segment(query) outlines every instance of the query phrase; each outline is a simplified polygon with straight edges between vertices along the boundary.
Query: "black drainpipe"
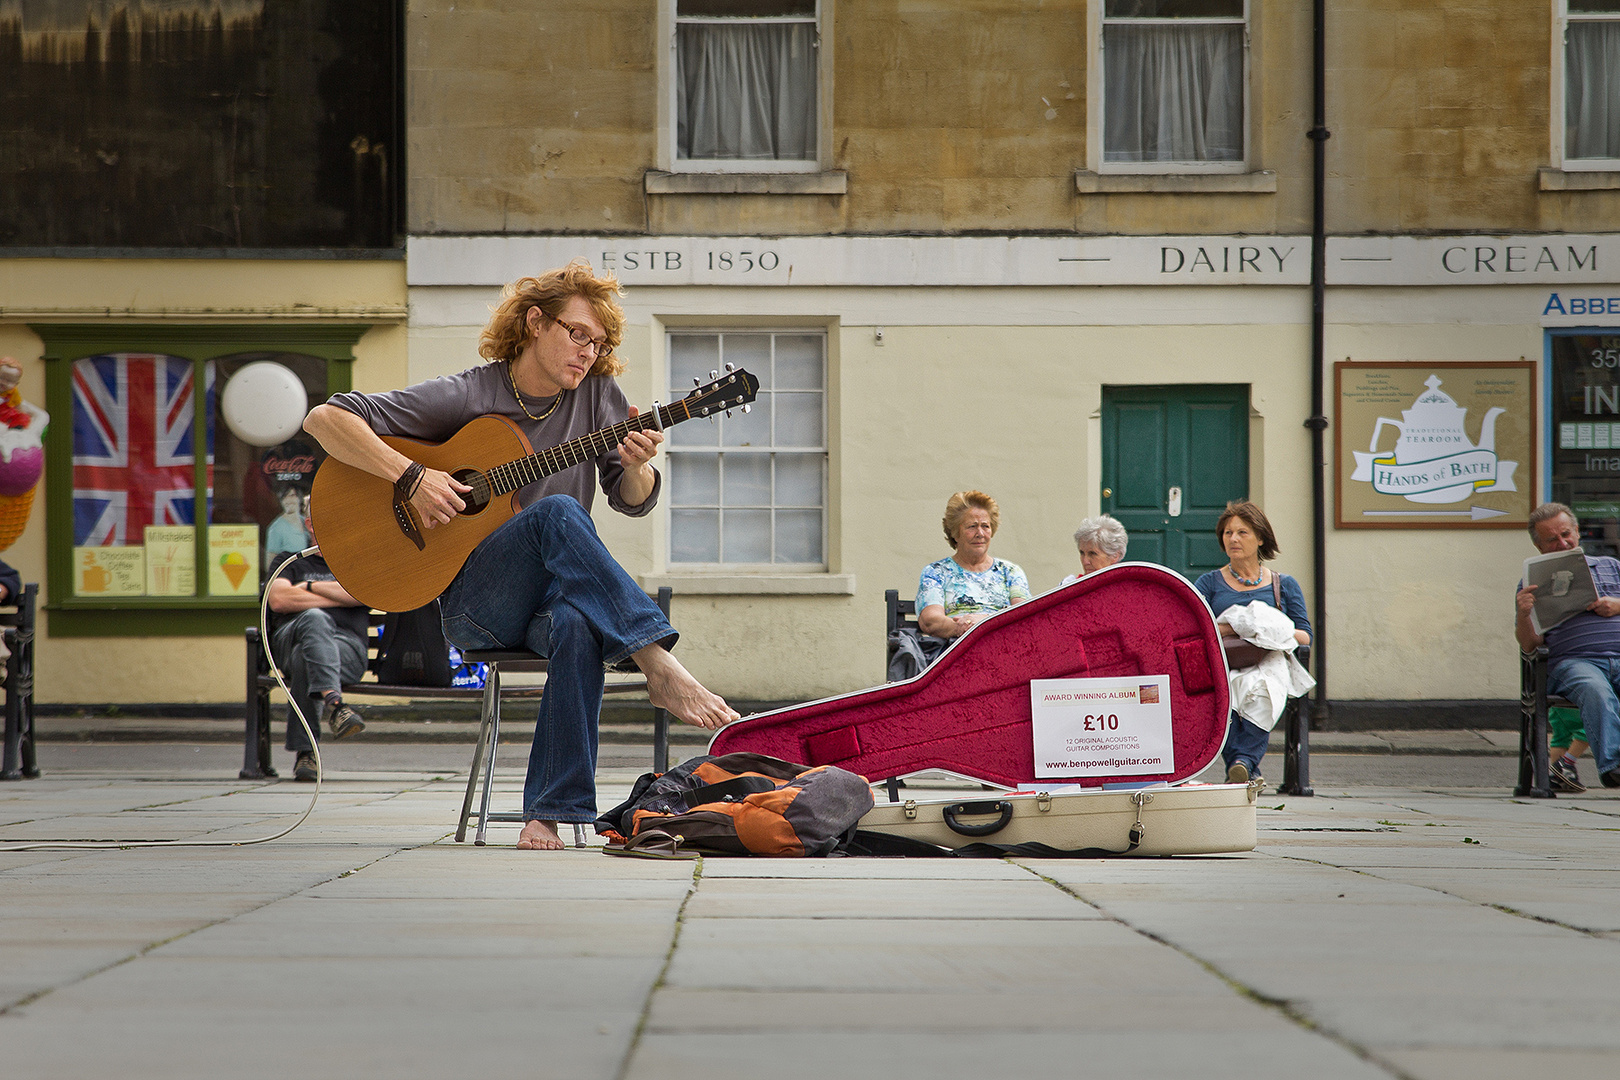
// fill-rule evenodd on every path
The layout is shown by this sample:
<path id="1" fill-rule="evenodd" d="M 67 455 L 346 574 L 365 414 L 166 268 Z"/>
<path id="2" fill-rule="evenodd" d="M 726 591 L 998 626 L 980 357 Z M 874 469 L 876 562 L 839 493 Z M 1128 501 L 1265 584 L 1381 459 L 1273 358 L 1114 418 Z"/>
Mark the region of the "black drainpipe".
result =
<path id="1" fill-rule="evenodd" d="M 1313 63 L 1314 103 L 1313 126 L 1307 134 L 1313 145 L 1313 204 L 1311 280 L 1312 300 L 1312 411 L 1304 426 L 1311 430 L 1312 444 L 1314 611 L 1312 648 L 1316 685 L 1311 714 L 1311 728 L 1321 728 L 1330 717 L 1327 697 L 1326 600 L 1326 472 L 1325 433 L 1328 423 L 1325 413 L 1324 365 L 1325 251 L 1325 141 L 1331 136 L 1325 125 L 1325 0 L 1313 0 Z"/>

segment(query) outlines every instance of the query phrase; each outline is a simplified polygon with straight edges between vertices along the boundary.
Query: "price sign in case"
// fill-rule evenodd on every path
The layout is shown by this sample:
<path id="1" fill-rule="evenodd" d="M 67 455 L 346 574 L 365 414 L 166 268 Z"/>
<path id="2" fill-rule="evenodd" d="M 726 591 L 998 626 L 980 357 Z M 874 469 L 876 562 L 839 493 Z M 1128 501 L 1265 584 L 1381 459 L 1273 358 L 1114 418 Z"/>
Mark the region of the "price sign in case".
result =
<path id="1" fill-rule="evenodd" d="M 1175 770 L 1168 674 L 1123 677 L 1034 680 L 1030 682 L 1034 741 L 1034 773 L 1037 778 L 1139 775 L 1162 775 Z"/>

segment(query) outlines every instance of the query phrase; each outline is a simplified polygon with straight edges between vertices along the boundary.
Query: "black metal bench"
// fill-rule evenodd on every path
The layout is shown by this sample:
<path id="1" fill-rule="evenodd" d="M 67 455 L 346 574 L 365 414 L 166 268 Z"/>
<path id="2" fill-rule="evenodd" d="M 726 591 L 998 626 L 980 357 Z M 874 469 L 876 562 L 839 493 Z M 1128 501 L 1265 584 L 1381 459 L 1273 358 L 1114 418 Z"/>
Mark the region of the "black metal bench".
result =
<path id="1" fill-rule="evenodd" d="M 246 686 L 243 766 L 239 774 L 241 779 L 273 778 L 279 775 L 272 765 L 270 691 L 279 685 L 271 674 L 261 645 L 258 626 L 246 627 Z M 375 611 L 370 613 L 371 632 L 368 636 L 368 670 L 362 681 L 342 686 L 343 697 L 388 697 L 431 700 L 460 700 L 483 703 L 485 689 L 473 687 L 427 687 L 376 682 L 378 632 L 387 614 Z M 661 708 L 654 708 L 653 771 L 666 772 L 668 759 L 668 713 Z M 608 681 L 604 693 L 622 693 L 646 690 L 645 679 Z M 543 685 L 501 687 L 505 697 L 538 697 L 543 691 Z M 662 586 L 653 597 L 667 620 L 670 610 L 671 588 Z M 545 660 L 533 660 L 520 665 L 507 664 L 507 670 L 545 672 Z M 625 674 L 628 669 L 614 668 L 614 673 Z"/>
<path id="2" fill-rule="evenodd" d="M 1575 707 L 1568 700 L 1550 695 L 1547 690 L 1548 664 L 1548 649 L 1541 647 L 1531 652 L 1521 654 L 1520 740 L 1518 782 L 1514 790 L 1514 796 L 1533 798 L 1556 798 L 1556 793 L 1551 789 L 1548 739 L 1548 706 Z"/>
<path id="3" fill-rule="evenodd" d="M 0 780 L 13 780 L 38 777 L 35 747 L 34 706 L 34 654 L 37 584 L 28 582 L 10 610 L 0 610 L 0 631 L 10 652 L 6 662 L 4 740 L 3 757 L 0 761 Z"/>
<path id="4" fill-rule="evenodd" d="M 1291 698 L 1286 706 L 1282 720 L 1285 732 L 1284 763 L 1284 778 L 1277 790 L 1280 794 L 1306 796 L 1314 795 L 1309 780 L 1309 717 L 1304 698 Z M 890 635 L 902 627 L 918 628 L 914 600 L 901 600 L 897 590 L 891 589 L 885 592 L 886 613 L 885 640 L 886 649 L 885 668 L 893 654 Z M 892 778 L 886 783 L 890 801 L 898 801 L 898 781 Z M 1304 666 L 1309 667 L 1309 646 L 1300 646 L 1296 651 L 1296 656 Z M 1543 758 L 1545 758 L 1545 713 L 1543 709 Z M 1542 778 L 1545 787 L 1545 760 Z"/>

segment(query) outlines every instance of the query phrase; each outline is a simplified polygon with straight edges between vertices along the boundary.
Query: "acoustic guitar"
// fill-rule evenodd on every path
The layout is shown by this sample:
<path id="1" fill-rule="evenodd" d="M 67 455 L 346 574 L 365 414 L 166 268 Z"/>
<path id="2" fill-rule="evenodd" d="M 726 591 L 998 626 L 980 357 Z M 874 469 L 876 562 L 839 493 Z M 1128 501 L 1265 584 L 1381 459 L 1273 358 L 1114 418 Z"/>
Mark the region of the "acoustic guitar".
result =
<path id="1" fill-rule="evenodd" d="M 444 471 L 473 490 L 461 495 L 466 507 L 451 521 L 428 530 L 413 505 L 397 498 L 393 483 L 328 456 L 319 468 L 312 485 L 310 515 L 321 553 L 341 585 L 361 603 L 394 613 L 418 608 L 439 596 L 455 577 L 476 545 L 518 512 L 518 490 L 542 478 L 589 461 L 616 448 L 630 431 L 662 430 L 684 421 L 750 405 L 757 396 L 758 380 L 743 369 L 732 369 L 676 401 L 559 445 L 535 452 L 517 423 L 498 414 L 474 418 L 446 442 L 436 444 L 384 435 L 383 442 L 426 467 Z"/>

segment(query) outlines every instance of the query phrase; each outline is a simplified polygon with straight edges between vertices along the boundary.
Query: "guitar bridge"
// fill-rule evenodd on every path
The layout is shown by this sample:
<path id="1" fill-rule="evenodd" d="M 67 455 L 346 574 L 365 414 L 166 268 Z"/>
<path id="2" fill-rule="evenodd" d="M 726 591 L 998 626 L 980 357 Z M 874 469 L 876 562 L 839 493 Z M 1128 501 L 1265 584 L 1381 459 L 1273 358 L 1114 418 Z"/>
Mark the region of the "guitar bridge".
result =
<path id="1" fill-rule="evenodd" d="M 408 501 L 396 498 L 393 505 L 397 523 L 403 534 L 413 542 L 419 552 L 425 549 L 425 542 L 422 538 L 417 517 L 414 509 Z"/>

